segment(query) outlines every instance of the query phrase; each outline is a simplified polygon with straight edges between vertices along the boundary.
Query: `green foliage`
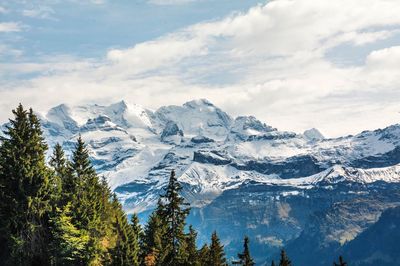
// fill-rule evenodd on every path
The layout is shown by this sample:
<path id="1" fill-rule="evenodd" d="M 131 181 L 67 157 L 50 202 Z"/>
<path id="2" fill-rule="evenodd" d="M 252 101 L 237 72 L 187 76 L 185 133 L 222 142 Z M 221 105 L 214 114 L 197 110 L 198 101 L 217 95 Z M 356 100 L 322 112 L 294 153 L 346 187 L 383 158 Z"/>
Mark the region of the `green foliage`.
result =
<path id="1" fill-rule="evenodd" d="M 138 253 L 138 261 L 139 265 L 143 265 L 143 260 L 144 256 L 143 252 L 144 246 L 144 232 L 139 222 L 139 219 L 136 213 L 132 214 L 130 222 L 132 223 L 130 225 L 133 231 L 134 236 L 137 240 L 137 245 L 139 250 Z"/>
<path id="2" fill-rule="evenodd" d="M 111 250 L 112 263 L 110 264 L 117 266 L 135 266 L 139 265 L 139 257 L 138 259 L 139 251 L 139 245 L 137 237 L 133 228 L 131 225 L 129 225 L 125 214 L 122 210 L 122 208 L 117 208 L 118 211 L 116 213 L 114 226 L 117 232 L 116 236 L 116 242 L 115 246 Z M 118 201 L 114 196 L 113 203 L 120 206 Z"/>
<path id="3" fill-rule="evenodd" d="M 339 261 L 338 265 L 335 261 L 333 264 L 335 266 L 347 266 L 348 265 L 344 260 L 342 256 L 339 256 Z"/>
<path id="4" fill-rule="evenodd" d="M 193 227 L 189 225 L 189 233 L 187 234 L 186 241 L 186 246 L 182 253 L 185 253 L 186 255 L 187 256 L 183 255 L 181 256 L 185 257 L 185 261 L 187 261 L 187 265 L 198 265 L 199 257 L 198 251 L 196 245 L 197 233 Z"/>
<path id="5" fill-rule="evenodd" d="M 210 258 L 209 252 L 210 254 L 210 249 L 207 244 L 204 244 L 198 252 L 198 265 L 204 266 L 202 265 L 208 265 L 209 261 L 209 256 Z"/>
<path id="6" fill-rule="evenodd" d="M 61 146 L 57 144 L 49 161 L 49 166 L 46 165 L 45 156 L 47 149 L 42 133 L 39 121 L 32 110 L 26 111 L 20 104 L 17 109 L 13 111 L 14 117 L 6 128 L 4 135 L 1 139 L 0 152 L 0 258 L 3 265 L 139 265 L 138 259 L 139 247 L 137 233 L 129 224 L 121 206 L 116 199 L 112 199 L 110 191 L 105 180 L 100 181 L 89 159 L 89 153 L 80 136 L 70 162 L 67 160 Z"/>
<path id="7" fill-rule="evenodd" d="M 47 239 L 50 233 L 48 229 L 48 217 L 51 210 L 50 202 L 51 198 L 51 173 L 45 164 L 45 154 L 47 147 L 43 139 L 39 121 L 32 110 L 26 111 L 21 104 L 13 111 L 14 117 L 6 128 L 0 149 L 0 200 L 1 240 L 6 250 L 2 260 L 14 264 L 23 264 L 40 263 L 44 265 L 49 263 L 47 251 Z"/>
<path id="8" fill-rule="evenodd" d="M 292 265 L 291 262 L 288 257 L 285 251 L 285 250 L 282 249 L 281 252 L 280 261 L 279 266 L 290 266 Z"/>
<path id="9" fill-rule="evenodd" d="M 238 254 L 238 257 L 241 263 L 241 265 L 246 266 L 251 266 L 255 265 L 255 264 L 250 254 L 249 245 L 249 238 L 246 236 L 245 235 L 244 242 L 244 248 L 243 252 Z"/>
<path id="10" fill-rule="evenodd" d="M 212 234 L 211 239 L 211 243 L 209 247 L 208 261 L 208 265 L 213 266 L 223 266 L 227 265 L 223 245 L 221 244 L 216 232 L 214 231 Z"/>
<path id="11" fill-rule="evenodd" d="M 79 135 L 71 160 L 67 159 L 60 143 L 55 146 L 47 166 L 45 156 L 47 149 L 43 136 L 39 120 L 32 110 L 27 111 L 20 105 L 13 111 L 14 117 L 7 125 L 0 144 L 0 265 L 63 265 L 168 266 L 228 266 L 223 247 L 215 231 L 211 237 L 211 243 L 198 250 L 196 245 L 197 233 L 191 225 L 185 233 L 186 221 L 190 209 L 181 194 L 182 188 L 172 170 L 165 193 L 161 195 L 156 209 L 150 216 L 143 230 L 140 225 L 137 215 L 133 213 L 130 225 L 121 205 L 111 192 L 104 177 L 100 179 L 91 163 L 88 149 Z M 245 236 L 243 253 L 238 254 L 239 262 L 233 263 L 248 266 L 255 265 L 249 250 L 249 239 Z M 279 266 L 290 266 L 291 262 L 282 249 Z M 343 259 L 339 256 L 339 265 L 334 261 L 334 266 L 347 266 Z"/>
<path id="12" fill-rule="evenodd" d="M 166 229 L 157 211 L 154 211 L 150 216 L 144 230 L 143 259 L 145 265 L 160 265 L 165 257 L 165 252 L 163 240 L 165 233 Z"/>
<path id="13" fill-rule="evenodd" d="M 72 216 L 72 220 L 78 229 L 88 231 L 90 236 L 90 240 L 86 246 L 86 263 L 98 263 L 101 261 L 102 253 L 105 252 L 105 248 L 101 243 L 106 234 L 105 229 L 106 225 L 102 221 L 103 214 L 106 210 L 103 199 L 104 190 L 96 173 L 90 162 L 89 153 L 81 137 L 79 136 L 72 158 L 69 171 L 69 180 L 73 182 L 70 187 L 71 191 L 68 191 L 68 196 L 71 201 Z"/>
<path id="14" fill-rule="evenodd" d="M 89 244 L 90 236 L 88 232 L 84 230 L 79 230 L 72 222 L 71 205 L 69 202 L 62 210 L 58 209 L 58 215 L 54 218 L 53 223 L 54 224 L 53 229 L 54 241 L 53 243 L 56 248 L 54 252 L 56 253 L 55 260 L 56 264 L 65 265 L 76 265 L 83 264 L 85 260 L 84 259 L 86 256 L 86 246 Z"/>
<path id="15" fill-rule="evenodd" d="M 50 158 L 49 164 L 53 171 L 52 180 L 51 190 L 52 200 L 52 208 L 60 207 L 66 204 L 66 202 L 62 202 L 63 198 L 62 195 L 63 186 L 63 182 L 67 177 L 68 172 L 67 161 L 63 150 L 60 144 L 57 143 L 54 148 L 52 156 Z M 55 209 L 52 210 L 55 211 Z"/>
<path id="16" fill-rule="evenodd" d="M 178 265 L 184 263 L 185 258 L 181 257 L 182 253 L 178 251 L 185 245 L 186 236 L 184 232 L 186 218 L 190 210 L 187 206 L 183 197 L 179 194 L 182 188 L 175 175 L 175 171 L 171 171 L 168 185 L 165 194 L 161 196 L 158 206 L 157 212 L 160 217 L 163 224 L 162 228 L 165 228 L 165 232 L 162 236 L 163 252 L 165 252 L 165 256 L 163 256 L 162 261 L 163 265 Z"/>

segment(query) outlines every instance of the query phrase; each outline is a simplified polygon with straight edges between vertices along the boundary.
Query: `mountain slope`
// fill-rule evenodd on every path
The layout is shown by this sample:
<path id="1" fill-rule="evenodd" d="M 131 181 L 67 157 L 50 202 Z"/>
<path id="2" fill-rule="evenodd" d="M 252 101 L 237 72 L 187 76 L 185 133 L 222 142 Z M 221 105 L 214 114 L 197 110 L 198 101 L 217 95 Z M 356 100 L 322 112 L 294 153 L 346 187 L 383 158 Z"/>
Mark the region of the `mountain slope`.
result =
<path id="1" fill-rule="evenodd" d="M 351 263 L 351 265 L 358 266 L 380 265 L 381 266 L 400 265 L 400 257 L 399 259 L 400 249 L 399 243 L 400 237 L 400 207 L 396 207 L 387 210 L 383 212 L 378 221 L 359 235 L 353 240 L 344 246 L 340 251 Z"/>
<path id="2" fill-rule="evenodd" d="M 200 239 L 207 240 L 212 230 L 218 230 L 230 256 L 240 248 L 243 233 L 252 237 L 253 254 L 261 261 L 284 245 L 288 245 L 302 236 L 311 241 L 327 240 L 327 249 L 322 249 L 321 256 L 327 256 L 327 252 L 340 247 L 349 236 L 341 236 L 332 240 L 330 236 L 335 234 L 324 228 L 323 224 L 333 224 L 347 221 L 343 225 L 353 238 L 378 219 L 380 213 L 400 201 L 400 196 L 393 191 L 400 183 L 400 124 L 373 131 L 364 131 L 357 135 L 331 139 L 324 138 L 316 128 L 300 134 L 278 130 L 251 116 L 241 116 L 234 118 L 205 99 L 191 101 L 180 106 L 166 106 L 154 111 L 122 101 L 108 106 L 94 105 L 75 106 L 59 105 L 41 117 L 44 132 L 51 148 L 57 142 L 61 143 L 69 155 L 79 134 L 89 145 L 92 160 L 97 170 L 106 177 L 128 213 L 138 212 L 143 219 L 154 206 L 167 181 L 171 169 L 175 168 L 179 181 L 184 185 L 184 195 L 194 208 L 190 220 L 200 231 Z M 361 220 L 348 216 L 353 211 L 362 211 Z M 334 211 L 336 205 L 349 211 Z M 319 236 L 311 238 L 309 232 L 316 232 Z M 315 251 L 318 247 L 309 246 L 309 252 Z M 308 225 L 313 225 L 319 230 L 311 230 Z M 376 206 L 368 212 L 367 206 Z M 324 219 L 317 213 L 325 213 Z M 348 205 L 349 200 L 356 205 Z"/>

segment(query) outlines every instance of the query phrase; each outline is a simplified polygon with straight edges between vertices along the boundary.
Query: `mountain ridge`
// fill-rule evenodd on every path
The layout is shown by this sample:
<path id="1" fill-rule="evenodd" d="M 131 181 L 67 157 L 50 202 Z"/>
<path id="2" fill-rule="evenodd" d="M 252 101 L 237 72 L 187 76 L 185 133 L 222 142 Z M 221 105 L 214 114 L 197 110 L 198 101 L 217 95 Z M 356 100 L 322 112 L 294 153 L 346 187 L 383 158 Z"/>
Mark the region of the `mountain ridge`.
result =
<path id="1" fill-rule="evenodd" d="M 344 226 L 354 231 L 354 237 L 376 221 L 379 216 L 369 217 L 365 210 L 361 219 L 349 219 L 349 213 L 356 211 L 366 204 L 376 209 L 376 214 L 400 203 L 400 195 L 392 192 L 400 185 L 400 125 L 396 124 L 385 128 L 337 138 L 326 138 L 316 129 L 298 133 L 276 129 L 252 116 L 239 116 L 234 118 L 207 100 L 202 99 L 188 102 L 181 106 L 171 105 L 152 110 L 122 101 L 106 106 L 94 104 L 81 106 L 58 105 L 41 117 L 44 134 L 51 148 L 59 141 L 69 155 L 75 144 L 75 140 L 79 134 L 88 145 L 92 161 L 97 171 L 108 180 L 110 187 L 117 195 L 127 213 L 138 213 L 143 220 L 154 207 L 165 186 L 171 169 L 175 169 L 178 178 L 184 188 L 184 196 L 192 206 L 191 223 L 199 229 L 199 239 L 207 239 L 212 230 L 218 230 L 230 256 L 242 244 L 235 241 L 245 233 L 254 239 L 255 256 L 260 262 L 266 252 L 272 253 L 283 246 L 289 245 L 298 238 L 313 239 L 314 231 L 307 229 L 307 224 L 318 224 L 318 213 L 329 213 L 333 206 L 351 206 L 337 219 L 338 227 Z M 341 238 L 329 240 L 326 244 L 336 247 L 342 245 Z M 328 231 L 321 225 L 320 235 Z M 360 202 L 354 205 L 347 205 L 348 201 Z"/>

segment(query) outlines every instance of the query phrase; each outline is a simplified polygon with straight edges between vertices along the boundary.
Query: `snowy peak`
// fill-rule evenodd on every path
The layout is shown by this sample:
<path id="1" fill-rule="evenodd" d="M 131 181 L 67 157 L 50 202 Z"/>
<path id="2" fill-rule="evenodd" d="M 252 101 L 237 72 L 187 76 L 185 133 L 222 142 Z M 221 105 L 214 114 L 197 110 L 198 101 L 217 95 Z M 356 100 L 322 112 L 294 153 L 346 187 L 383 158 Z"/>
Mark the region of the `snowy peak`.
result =
<path id="1" fill-rule="evenodd" d="M 378 181 L 382 181 L 390 183 L 395 183 L 400 182 L 400 166 L 398 165 L 393 166 L 389 167 L 379 168 L 363 169 L 350 167 L 346 167 L 341 165 L 336 165 L 310 178 L 314 181 L 311 183 L 334 184 L 344 182 L 364 183 L 364 184 L 377 182 Z"/>
<path id="2" fill-rule="evenodd" d="M 47 113 L 46 118 L 48 121 L 63 127 L 68 130 L 76 132 L 80 126 L 87 126 L 88 122 L 94 120 L 107 117 L 110 121 L 120 127 L 125 128 L 133 127 L 138 128 L 149 128 L 153 127 L 152 119 L 153 114 L 151 111 L 134 104 L 129 104 L 124 101 L 120 101 L 120 102 L 106 106 L 94 104 L 95 105 L 86 105 L 71 107 L 63 104 L 53 108 Z"/>
<path id="3" fill-rule="evenodd" d="M 273 128 L 260 121 L 253 116 L 240 116 L 235 119 L 235 120 L 230 130 L 230 133 L 237 136 L 238 138 L 242 140 L 246 140 L 249 136 L 259 136 L 272 131 L 276 131 L 277 130 Z"/>
<path id="4" fill-rule="evenodd" d="M 206 99 L 196 99 L 198 100 L 194 100 L 184 103 L 183 106 L 186 107 L 196 109 L 200 109 L 206 107 L 212 108 L 216 108 L 214 104 L 211 103 L 211 102 Z"/>
<path id="5" fill-rule="evenodd" d="M 315 128 L 314 128 L 304 131 L 303 135 L 309 140 L 321 140 L 325 139 L 325 138 L 319 130 Z"/>
<path id="6" fill-rule="evenodd" d="M 76 132 L 78 129 L 78 123 L 72 118 L 71 109 L 70 107 L 64 104 L 61 104 L 49 110 L 46 116 L 47 120 L 73 132 Z"/>
<path id="7" fill-rule="evenodd" d="M 225 139 L 229 131 L 229 129 L 232 123 L 232 118 L 226 113 L 208 101 L 203 99 L 188 102 L 180 106 L 167 106 L 159 108 L 155 113 L 155 115 L 162 125 L 166 125 L 169 121 L 173 122 L 183 131 L 184 135 L 189 137 L 202 136 L 217 140 L 221 140 Z"/>
<path id="8" fill-rule="evenodd" d="M 129 127 L 146 128 L 152 128 L 153 126 L 152 118 L 153 114 L 150 110 L 144 108 L 136 104 L 131 104 L 124 102 L 126 101 L 122 101 L 111 105 L 105 108 L 105 113 L 109 115 L 115 123 L 116 123 L 127 128 Z"/>
<path id="9" fill-rule="evenodd" d="M 124 202 L 135 206 L 138 195 L 135 187 L 140 183 L 143 188 L 139 190 L 146 207 L 151 207 L 158 191 L 165 185 L 165 180 L 172 166 L 177 170 L 177 174 L 188 186 L 188 192 L 198 204 L 209 201 L 227 189 L 234 189 L 247 182 L 259 183 L 304 188 L 333 185 L 345 182 L 369 183 L 381 180 L 385 182 L 400 182 L 398 168 L 391 166 L 400 164 L 400 126 L 396 125 L 374 131 L 366 131 L 356 135 L 333 139 L 324 139 L 321 133 L 315 129 L 307 130 L 302 134 L 280 131 L 264 123 L 252 116 L 240 116 L 235 119 L 208 101 L 203 99 L 188 102 L 180 106 L 164 106 L 153 112 L 140 106 L 123 101 L 106 106 L 96 104 L 70 107 L 66 105 L 57 106 L 50 110 L 42 122 L 49 143 L 62 142 L 67 154 L 71 153 L 76 136 L 79 132 L 91 150 L 92 159 L 96 168 L 109 179 L 110 183 Z"/>

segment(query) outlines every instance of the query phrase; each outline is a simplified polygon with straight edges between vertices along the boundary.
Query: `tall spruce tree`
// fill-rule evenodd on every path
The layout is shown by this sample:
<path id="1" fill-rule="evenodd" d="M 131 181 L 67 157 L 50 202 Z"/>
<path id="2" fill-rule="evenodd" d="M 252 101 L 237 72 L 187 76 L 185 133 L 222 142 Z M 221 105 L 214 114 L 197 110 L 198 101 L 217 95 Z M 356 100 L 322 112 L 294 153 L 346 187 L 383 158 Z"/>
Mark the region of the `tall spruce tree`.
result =
<path id="1" fill-rule="evenodd" d="M 117 206 L 115 209 L 116 210 L 116 214 L 114 226 L 116 230 L 116 244 L 111 251 L 112 261 L 111 265 L 120 266 L 139 266 L 139 257 L 138 259 L 139 252 L 139 248 L 137 236 L 134 231 L 131 225 L 129 225 L 125 214 L 122 210 L 122 207 L 114 195 L 113 204 Z"/>
<path id="2" fill-rule="evenodd" d="M 157 210 L 152 213 L 149 217 L 148 221 L 145 227 L 144 232 L 142 252 L 142 260 L 144 265 L 149 266 L 162 265 L 163 261 L 166 256 L 166 250 L 164 247 L 163 238 L 165 234 L 166 228 L 164 223 L 162 223 L 161 218 L 159 214 L 158 207 Z"/>
<path id="3" fill-rule="evenodd" d="M 209 261 L 209 251 L 210 253 L 209 246 L 206 244 L 204 244 L 200 249 L 198 252 L 198 265 L 203 266 L 207 266 Z"/>
<path id="4" fill-rule="evenodd" d="M 54 147 L 53 153 L 50 159 L 49 163 L 50 165 L 53 169 L 56 175 L 62 178 L 64 178 L 67 174 L 68 166 L 64 151 L 62 147 L 58 142 Z"/>
<path id="5" fill-rule="evenodd" d="M 246 236 L 245 235 L 244 242 L 244 248 L 243 252 L 238 254 L 238 257 L 241 263 L 241 265 L 246 266 L 251 266 L 255 265 L 255 264 L 250 254 L 249 245 L 249 238 Z"/>
<path id="6" fill-rule="evenodd" d="M 63 184 L 67 178 L 68 172 L 68 163 L 61 145 L 57 143 L 54 148 L 52 156 L 50 158 L 49 164 L 54 172 L 54 184 L 52 188 L 54 192 L 52 193 L 54 198 L 53 199 L 54 202 L 53 207 L 60 207 L 66 204 L 65 198 L 62 194 Z"/>
<path id="7" fill-rule="evenodd" d="M 288 257 L 285 251 L 285 250 L 282 249 L 281 252 L 280 261 L 279 266 L 290 266 L 292 265 L 291 262 Z"/>
<path id="8" fill-rule="evenodd" d="M 185 235 L 184 230 L 186 222 L 186 218 L 189 213 L 190 209 L 184 199 L 180 194 L 182 188 L 175 175 L 175 171 L 172 170 L 166 190 L 165 194 L 161 196 L 161 199 L 158 211 L 162 221 L 165 225 L 166 230 L 163 239 L 165 243 L 166 256 L 162 263 L 165 265 L 178 265 L 183 263 L 183 259 L 179 254 L 180 246 L 185 244 Z"/>
<path id="9" fill-rule="evenodd" d="M 55 265 L 85 265 L 85 257 L 86 248 L 89 242 L 90 238 L 89 232 L 85 230 L 79 229 L 72 223 L 71 203 L 67 203 L 67 204 L 61 208 L 63 209 L 57 208 L 57 213 L 52 220 L 52 230 L 53 238 L 52 242 L 53 246 L 53 254 L 54 258 L 53 260 Z"/>
<path id="10" fill-rule="evenodd" d="M 51 173 L 45 162 L 45 155 L 47 148 L 43 138 L 40 124 L 38 119 L 31 109 L 27 112 L 21 104 L 13 111 L 14 119 L 10 120 L 4 132 L 5 137 L 1 137 L 0 156 L 0 205 L 1 235 L 2 263 L 17 265 L 45 265 L 49 264 L 48 244 L 47 240 L 50 234 L 48 227 L 48 217 L 51 210 L 50 201 L 52 197 L 51 193 L 52 179 Z"/>
<path id="11" fill-rule="evenodd" d="M 226 260 L 224 249 L 224 246 L 221 244 L 216 232 L 215 230 L 212 234 L 211 239 L 211 243 L 209 247 L 208 264 L 208 265 L 213 266 L 223 266 L 227 265 Z"/>
<path id="12" fill-rule="evenodd" d="M 348 265 L 344 260 L 342 256 L 339 256 L 339 261 L 338 265 L 335 261 L 333 264 L 335 266 L 347 266 Z"/>
<path id="13" fill-rule="evenodd" d="M 139 248 L 139 252 L 138 257 L 139 264 L 143 264 L 143 254 L 144 242 L 143 244 L 144 238 L 144 232 L 139 222 L 139 219 L 137 214 L 135 212 L 131 217 L 130 224 L 133 231 L 135 237 L 137 241 L 137 244 Z"/>
<path id="14" fill-rule="evenodd" d="M 275 266 L 275 264 L 274 260 L 272 260 L 271 265 L 271 266 Z"/>
<path id="15" fill-rule="evenodd" d="M 189 232 L 186 238 L 186 249 L 185 251 L 187 255 L 187 265 L 197 265 L 199 264 L 199 260 L 197 247 L 196 245 L 197 233 L 195 229 L 190 225 L 189 228 Z"/>
<path id="16" fill-rule="evenodd" d="M 90 235 L 90 238 L 85 255 L 86 264 L 97 264 L 101 263 L 103 254 L 107 248 L 101 243 L 106 234 L 105 230 L 108 225 L 102 221 L 105 217 L 106 208 L 104 198 L 110 196 L 103 194 L 107 191 L 103 186 L 98 177 L 90 161 L 88 150 L 80 135 L 72 156 L 72 160 L 70 164 L 68 183 L 70 191 L 69 192 L 73 217 L 72 222 L 76 225 L 78 229 L 88 231 Z"/>

